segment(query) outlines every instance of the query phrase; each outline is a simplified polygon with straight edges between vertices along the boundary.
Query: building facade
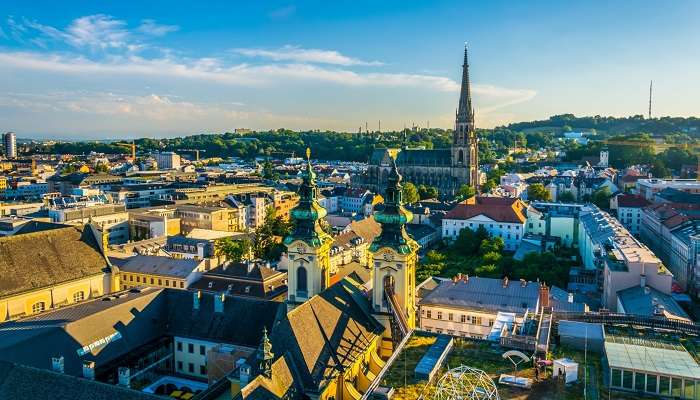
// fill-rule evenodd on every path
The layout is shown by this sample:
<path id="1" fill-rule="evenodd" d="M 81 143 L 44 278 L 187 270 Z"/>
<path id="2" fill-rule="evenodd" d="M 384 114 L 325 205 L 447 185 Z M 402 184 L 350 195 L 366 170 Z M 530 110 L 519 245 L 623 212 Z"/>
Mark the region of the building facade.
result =
<path id="1" fill-rule="evenodd" d="M 7 159 L 12 159 L 17 157 L 16 139 L 16 134 L 13 132 L 8 132 L 3 135 L 3 143 L 5 150 L 5 155 Z"/>
<path id="2" fill-rule="evenodd" d="M 369 161 L 369 165 L 365 175 L 353 177 L 353 186 L 366 188 L 376 193 L 382 193 L 387 185 L 392 166 L 391 158 L 395 158 L 400 173 L 406 181 L 414 183 L 437 187 L 440 194 L 454 195 L 462 185 L 479 186 L 480 178 L 478 154 L 478 138 L 475 130 L 474 117 L 470 90 L 469 69 L 467 51 L 465 46 L 462 82 L 459 102 L 456 112 L 456 118 L 451 147 L 447 149 L 409 149 L 406 142 L 401 149 L 378 149 L 373 152 Z"/>

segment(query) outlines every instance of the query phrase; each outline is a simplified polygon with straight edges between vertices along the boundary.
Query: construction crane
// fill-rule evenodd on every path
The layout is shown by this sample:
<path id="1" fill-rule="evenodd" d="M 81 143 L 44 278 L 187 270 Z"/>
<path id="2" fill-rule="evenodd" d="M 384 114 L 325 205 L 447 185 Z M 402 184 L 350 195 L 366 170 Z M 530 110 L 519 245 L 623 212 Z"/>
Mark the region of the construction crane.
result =
<path id="1" fill-rule="evenodd" d="M 121 147 L 128 147 L 130 150 L 132 159 L 136 161 L 136 145 L 134 140 L 132 140 L 131 143 L 121 142 L 114 142 L 113 145 Z"/>
<path id="2" fill-rule="evenodd" d="M 630 146 L 639 147 L 643 145 L 652 147 L 654 154 L 658 154 L 670 148 L 680 148 L 685 150 L 698 151 L 700 148 L 700 143 L 679 143 L 675 144 L 667 143 L 642 141 L 626 140 L 604 140 L 599 142 L 605 145 L 622 146 Z M 696 176 L 697 174 L 697 180 L 700 181 L 700 156 L 699 154 Z"/>
<path id="3" fill-rule="evenodd" d="M 206 152 L 206 150 L 202 149 L 178 149 L 175 151 L 182 152 L 190 152 L 195 154 L 195 162 L 198 162 L 200 159 L 200 152 Z"/>

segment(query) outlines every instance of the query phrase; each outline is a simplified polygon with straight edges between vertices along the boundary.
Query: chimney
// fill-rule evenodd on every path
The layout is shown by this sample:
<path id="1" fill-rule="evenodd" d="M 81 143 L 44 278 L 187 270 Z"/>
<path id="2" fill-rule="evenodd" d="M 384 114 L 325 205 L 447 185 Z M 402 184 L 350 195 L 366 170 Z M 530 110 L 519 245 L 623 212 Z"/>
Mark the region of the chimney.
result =
<path id="1" fill-rule="evenodd" d="M 470 275 L 466 274 L 462 276 L 462 280 L 464 283 L 468 283 L 469 279 L 469 276 Z"/>
<path id="2" fill-rule="evenodd" d="M 64 372 L 64 359 L 63 355 L 58 357 L 52 357 L 52 370 L 59 373 L 63 374 Z"/>
<path id="3" fill-rule="evenodd" d="M 573 303 L 574 299 L 574 297 L 573 293 L 568 293 L 568 297 L 567 299 L 568 303 Z"/>
<path id="4" fill-rule="evenodd" d="M 240 384 L 241 388 L 245 386 L 249 383 L 250 379 L 251 371 L 251 367 L 245 362 L 244 362 L 240 364 L 239 369 L 239 376 Z"/>
<path id="5" fill-rule="evenodd" d="M 199 310 L 200 306 L 201 296 L 201 290 L 197 290 L 197 291 L 193 293 L 193 310 Z"/>
<path id="6" fill-rule="evenodd" d="M 650 288 L 647 286 L 643 286 L 644 292 L 645 296 L 646 295 L 650 294 Z"/>
<path id="7" fill-rule="evenodd" d="M 127 367 L 119 367 L 118 370 L 118 385 L 130 388 L 130 369 Z"/>
<path id="8" fill-rule="evenodd" d="M 550 302 L 549 289 L 544 282 L 540 284 L 539 293 L 539 304 L 541 308 L 549 307 L 550 306 Z"/>
<path id="9" fill-rule="evenodd" d="M 641 274 L 640 277 L 640 286 L 645 287 L 646 285 L 646 276 L 643 274 Z"/>
<path id="10" fill-rule="evenodd" d="M 507 288 L 509 283 L 509 280 L 507 276 L 505 276 L 502 280 L 502 282 L 503 288 Z"/>
<path id="11" fill-rule="evenodd" d="M 215 295 L 215 298 L 214 311 L 218 313 L 223 313 L 224 309 L 225 294 L 221 293 L 220 295 Z"/>
<path id="12" fill-rule="evenodd" d="M 204 255 L 204 250 L 205 246 L 204 243 L 197 243 L 197 255 L 199 258 L 201 260 L 205 258 Z"/>
<path id="13" fill-rule="evenodd" d="M 95 365 L 94 361 L 83 361 L 83 365 L 82 367 L 83 373 L 83 377 L 90 380 L 94 380 L 95 378 Z"/>

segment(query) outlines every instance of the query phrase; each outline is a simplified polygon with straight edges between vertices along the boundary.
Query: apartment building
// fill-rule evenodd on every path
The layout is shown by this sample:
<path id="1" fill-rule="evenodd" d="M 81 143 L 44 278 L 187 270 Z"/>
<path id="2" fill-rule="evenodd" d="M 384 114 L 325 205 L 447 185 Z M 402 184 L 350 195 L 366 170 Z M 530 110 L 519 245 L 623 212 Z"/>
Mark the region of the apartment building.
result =
<path id="1" fill-rule="evenodd" d="M 231 232 L 244 231 L 246 226 L 245 211 L 237 208 L 204 206 L 194 205 L 179 205 L 175 209 L 176 211 L 175 215 L 180 219 L 181 231 L 186 234 L 193 229 L 202 229 Z"/>

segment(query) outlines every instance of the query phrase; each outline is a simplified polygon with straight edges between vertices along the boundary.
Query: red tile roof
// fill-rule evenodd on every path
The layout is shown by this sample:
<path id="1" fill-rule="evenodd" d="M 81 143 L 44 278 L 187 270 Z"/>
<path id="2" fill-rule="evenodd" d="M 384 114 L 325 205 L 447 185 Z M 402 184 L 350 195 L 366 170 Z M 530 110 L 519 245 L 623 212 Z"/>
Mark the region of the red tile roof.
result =
<path id="1" fill-rule="evenodd" d="M 618 207 L 632 207 L 641 208 L 646 206 L 651 203 L 643 197 L 638 195 L 626 194 L 621 194 L 617 198 Z"/>
<path id="2" fill-rule="evenodd" d="M 454 219 L 458 220 L 469 219 L 479 215 L 483 215 L 497 222 L 520 223 L 525 223 L 526 219 L 524 212 L 526 208 L 524 203 L 518 199 L 510 198 L 488 197 L 473 197 L 458 204 L 445 215 L 444 219 Z"/>

